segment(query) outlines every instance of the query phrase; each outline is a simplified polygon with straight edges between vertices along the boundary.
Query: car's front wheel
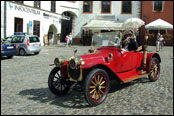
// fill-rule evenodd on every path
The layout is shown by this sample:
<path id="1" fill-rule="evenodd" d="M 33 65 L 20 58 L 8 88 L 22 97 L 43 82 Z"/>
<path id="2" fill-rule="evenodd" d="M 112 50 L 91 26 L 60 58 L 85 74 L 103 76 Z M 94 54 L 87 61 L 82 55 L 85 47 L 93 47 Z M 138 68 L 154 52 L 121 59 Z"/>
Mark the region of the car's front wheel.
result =
<path id="1" fill-rule="evenodd" d="M 109 90 L 110 81 L 107 72 L 102 69 L 95 69 L 91 71 L 87 76 L 84 82 L 84 91 L 85 97 L 89 105 L 94 106 L 101 104 L 107 97 Z"/>
<path id="2" fill-rule="evenodd" d="M 61 68 L 55 67 L 50 73 L 48 80 L 48 84 L 49 88 L 51 91 L 53 93 L 57 95 L 63 95 L 67 93 L 70 89 L 71 83 L 69 80 L 69 79 L 62 77 L 62 75 L 60 69 Z"/>

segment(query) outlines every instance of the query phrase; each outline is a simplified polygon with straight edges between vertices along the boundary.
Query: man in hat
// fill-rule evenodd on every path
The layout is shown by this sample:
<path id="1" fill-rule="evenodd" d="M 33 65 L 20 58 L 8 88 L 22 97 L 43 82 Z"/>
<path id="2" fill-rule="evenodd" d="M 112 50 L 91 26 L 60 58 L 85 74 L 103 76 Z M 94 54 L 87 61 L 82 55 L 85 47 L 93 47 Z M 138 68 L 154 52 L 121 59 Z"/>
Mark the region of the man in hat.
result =
<path id="1" fill-rule="evenodd" d="M 131 35 L 133 34 L 129 31 L 130 32 L 126 32 L 124 37 L 122 45 L 124 46 L 122 47 L 128 51 L 137 50 L 138 46 L 138 44 L 136 40 L 136 36 L 135 35 Z"/>

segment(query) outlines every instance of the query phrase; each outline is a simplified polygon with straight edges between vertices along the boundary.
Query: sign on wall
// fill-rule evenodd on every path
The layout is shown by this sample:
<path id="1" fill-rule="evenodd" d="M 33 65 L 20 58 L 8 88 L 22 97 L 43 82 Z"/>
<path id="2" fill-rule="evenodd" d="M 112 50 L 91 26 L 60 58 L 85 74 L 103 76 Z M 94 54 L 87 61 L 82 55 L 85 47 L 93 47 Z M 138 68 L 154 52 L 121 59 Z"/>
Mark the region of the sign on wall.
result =
<path id="1" fill-rule="evenodd" d="M 11 10 L 15 10 L 27 13 L 35 14 L 36 15 L 40 15 L 40 11 L 32 8 L 30 8 L 23 6 L 9 3 L 8 5 L 10 9 Z"/>

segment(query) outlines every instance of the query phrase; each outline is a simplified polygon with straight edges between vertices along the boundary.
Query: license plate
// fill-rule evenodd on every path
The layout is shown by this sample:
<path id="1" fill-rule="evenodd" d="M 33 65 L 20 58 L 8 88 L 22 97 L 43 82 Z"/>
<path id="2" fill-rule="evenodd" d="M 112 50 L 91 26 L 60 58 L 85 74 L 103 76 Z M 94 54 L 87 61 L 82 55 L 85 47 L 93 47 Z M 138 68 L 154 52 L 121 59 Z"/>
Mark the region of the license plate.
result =
<path id="1" fill-rule="evenodd" d="M 32 46 L 39 47 L 39 45 L 37 44 L 35 44 Z"/>
<path id="2" fill-rule="evenodd" d="M 8 46 L 7 49 L 13 49 L 15 47 L 11 46 Z"/>

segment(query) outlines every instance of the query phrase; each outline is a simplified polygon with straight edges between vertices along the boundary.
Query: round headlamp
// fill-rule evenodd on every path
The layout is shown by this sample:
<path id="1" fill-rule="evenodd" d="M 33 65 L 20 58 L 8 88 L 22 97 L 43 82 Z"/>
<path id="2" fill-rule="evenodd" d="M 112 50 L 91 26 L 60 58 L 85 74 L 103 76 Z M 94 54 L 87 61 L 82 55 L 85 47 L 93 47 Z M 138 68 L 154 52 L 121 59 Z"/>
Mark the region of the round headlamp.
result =
<path id="1" fill-rule="evenodd" d="M 74 69 L 81 65 L 81 63 L 83 60 L 80 56 L 76 56 L 70 60 L 69 63 L 69 64 L 72 69 Z"/>
<path id="2" fill-rule="evenodd" d="M 54 63 L 55 65 L 59 67 L 63 65 L 64 65 L 65 61 L 65 58 L 63 56 L 59 56 L 61 57 L 55 58 Z"/>

